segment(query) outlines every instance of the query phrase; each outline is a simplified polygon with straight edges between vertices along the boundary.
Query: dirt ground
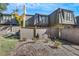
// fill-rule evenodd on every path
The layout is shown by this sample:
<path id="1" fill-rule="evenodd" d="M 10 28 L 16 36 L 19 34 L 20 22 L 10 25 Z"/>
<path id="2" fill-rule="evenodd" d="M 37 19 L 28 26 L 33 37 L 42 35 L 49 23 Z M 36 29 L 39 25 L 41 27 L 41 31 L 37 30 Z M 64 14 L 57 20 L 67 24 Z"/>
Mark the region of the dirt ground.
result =
<path id="1" fill-rule="evenodd" d="M 27 42 L 27 41 L 22 42 L 18 42 L 17 44 L 17 48 L 12 52 L 11 53 L 12 56 L 79 56 L 79 45 L 76 45 L 72 43 L 65 41 L 62 40 L 62 46 L 58 48 L 53 48 L 49 46 L 53 44 L 53 42 L 49 43 L 51 44 L 45 43 L 42 41 L 40 41 L 40 43 L 32 41 Z"/>

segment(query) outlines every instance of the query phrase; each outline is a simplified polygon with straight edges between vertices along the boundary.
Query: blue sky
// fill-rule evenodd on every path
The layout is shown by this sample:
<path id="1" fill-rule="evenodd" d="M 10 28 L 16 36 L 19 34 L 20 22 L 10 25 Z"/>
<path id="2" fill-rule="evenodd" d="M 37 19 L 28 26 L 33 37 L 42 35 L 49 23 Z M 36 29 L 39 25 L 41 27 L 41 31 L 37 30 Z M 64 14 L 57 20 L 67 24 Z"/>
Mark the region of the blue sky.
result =
<path id="1" fill-rule="evenodd" d="M 78 16 L 79 14 L 79 4 L 77 3 L 26 3 L 26 8 L 27 14 L 35 14 L 36 13 L 45 14 L 49 15 L 50 14 L 55 10 L 58 8 L 62 8 L 74 11 L 75 16 Z M 9 13 L 9 14 L 13 12 L 14 9 L 15 11 L 17 5 L 18 13 L 21 15 L 23 12 L 23 5 L 25 4 L 19 3 L 11 3 L 7 6 L 7 10 L 3 12 L 5 13 Z"/>

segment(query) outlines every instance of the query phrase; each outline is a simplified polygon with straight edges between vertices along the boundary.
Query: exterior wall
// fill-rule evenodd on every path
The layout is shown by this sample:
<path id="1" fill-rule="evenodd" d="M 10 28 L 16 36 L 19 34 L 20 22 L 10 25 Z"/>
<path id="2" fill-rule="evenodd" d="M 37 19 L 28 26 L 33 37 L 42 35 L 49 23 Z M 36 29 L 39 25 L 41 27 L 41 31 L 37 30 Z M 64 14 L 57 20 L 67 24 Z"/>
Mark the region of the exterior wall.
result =
<path id="1" fill-rule="evenodd" d="M 59 10 L 58 9 L 56 10 L 52 13 L 49 15 L 50 22 L 49 20 L 50 27 L 51 26 L 55 24 L 59 23 L 58 14 L 57 14 Z"/>
<path id="2" fill-rule="evenodd" d="M 73 29 L 62 29 L 61 34 L 61 39 L 67 40 L 76 44 L 79 44 L 79 28 L 73 28 L 75 29 L 71 28 Z"/>

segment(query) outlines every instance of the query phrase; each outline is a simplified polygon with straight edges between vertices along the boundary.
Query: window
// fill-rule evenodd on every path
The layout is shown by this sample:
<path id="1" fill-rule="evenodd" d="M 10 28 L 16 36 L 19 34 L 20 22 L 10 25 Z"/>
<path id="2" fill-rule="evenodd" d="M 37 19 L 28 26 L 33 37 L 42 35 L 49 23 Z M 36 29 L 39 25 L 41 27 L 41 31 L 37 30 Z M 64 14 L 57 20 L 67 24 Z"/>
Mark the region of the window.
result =
<path id="1" fill-rule="evenodd" d="M 69 19 L 69 14 L 68 12 L 66 16 L 68 17 L 66 17 L 68 21 Z"/>
<path id="2" fill-rule="evenodd" d="M 71 13 L 69 12 L 65 12 L 65 20 L 71 21 L 69 20 L 71 20 Z"/>
<path id="3" fill-rule="evenodd" d="M 42 16 L 39 16 L 39 22 L 42 22 Z"/>
<path id="4" fill-rule="evenodd" d="M 73 15 L 74 14 L 70 13 L 69 13 L 68 17 L 69 15 L 69 20 L 72 21 L 73 19 Z"/>
<path id="5" fill-rule="evenodd" d="M 48 17 L 45 17 L 45 23 L 48 24 Z"/>
<path id="6" fill-rule="evenodd" d="M 71 20 L 74 20 L 74 16 L 75 15 L 71 14 Z"/>
<path id="7" fill-rule="evenodd" d="M 38 20 L 38 15 L 35 15 L 34 19 L 34 21 L 35 19 L 34 24 L 41 25 L 49 24 L 48 23 L 48 17 L 43 15 L 39 15 L 39 19 Z"/>
<path id="8" fill-rule="evenodd" d="M 34 25 L 38 24 L 38 16 L 37 13 L 34 17 Z"/>
<path id="9" fill-rule="evenodd" d="M 39 24 L 42 24 L 43 22 L 43 17 L 41 16 L 39 16 Z"/>
<path id="10" fill-rule="evenodd" d="M 42 20 L 44 22 L 41 22 L 45 24 L 45 20 L 46 20 L 44 16 L 43 15 Z"/>
<path id="11" fill-rule="evenodd" d="M 40 23 L 43 24 L 47 23 L 47 17 L 45 16 L 40 16 L 39 19 Z"/>

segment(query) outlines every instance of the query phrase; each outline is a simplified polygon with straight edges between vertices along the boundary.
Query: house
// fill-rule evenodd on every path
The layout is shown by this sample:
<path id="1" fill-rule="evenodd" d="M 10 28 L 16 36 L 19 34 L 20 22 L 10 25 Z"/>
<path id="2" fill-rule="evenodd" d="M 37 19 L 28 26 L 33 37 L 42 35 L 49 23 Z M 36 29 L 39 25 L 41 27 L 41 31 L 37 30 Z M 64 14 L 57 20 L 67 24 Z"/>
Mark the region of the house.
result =
<path id="1" fill-rule="evenodd" d="M 57 25 L 61 24 L 59 25 L 64 25 L 64 27 L 72 27 L 72 26 L 76 24 L 76 21 L 73 11 L 64 9 L 59 8 L 53 12 L 49 15 L 49 21 L 50 19 L 49 23 L 51 27 L 52 26 L 59 24 Z M 66 25 L 67 26 L 65 26 L 65 25 Z"/>
<path id="2" fill-rule="evenodd" d="M 26 15 L 26 26 L 35 27 L 33 26 L 42 27 L 48 27 L 49 21 L 48 22 L 49 18 L 48 20 L 48 15 L 40 14 L 36 14 L 34 15 Z"/>
<path id="3" fill-rule="evenodd" d="M 39 27 L 48 27 L 49 22 L 48 15 L 40 14 L 35 14 L 34 19 L 34 25 L 35 25 Z"/>
<path id="4" fill-rule="evenodd" d="M 76 18 L 76 27 L 79 27 L 79 16 L 74 17 Z"/>
<path id="5" fill-rule="evenodd" d="M 79 16 L 76 16 L 77 25 L 79 25 Z"/>
<path id="6" fill-rule="evenodd" d="M 18 26 L 19 25 L 14 16 L 10 14 L 0 14 L 0 25 L 11 25 Z M 26 25 L 31 26 L 30 25 L 29 22 L 27 24 L 27 20 L 31 20 L 29 19 L 32 18 L 33 15 L 26 15 L 26 19 L 25 22 L 26 20 Z M 32 23 L 32 22 L 31 21 L 31 23 Z M 29 25 L 28 25 L 28 24 L 29 24 Z"/>
<path id="7" fill-rule="evenodd" d="M 17 20 L 16 22 L 15 17 L 10 14 L 1 14 L 0 17 L 0 25 L 18 25 Z"/>

